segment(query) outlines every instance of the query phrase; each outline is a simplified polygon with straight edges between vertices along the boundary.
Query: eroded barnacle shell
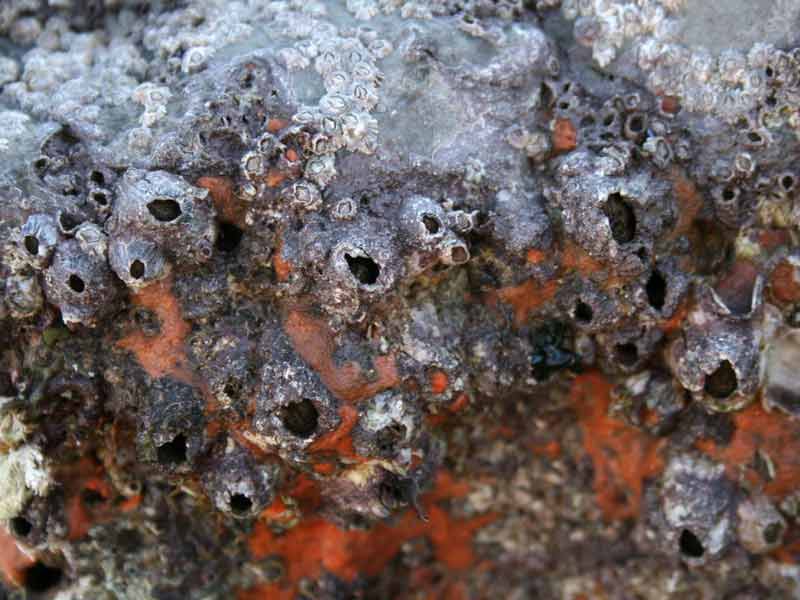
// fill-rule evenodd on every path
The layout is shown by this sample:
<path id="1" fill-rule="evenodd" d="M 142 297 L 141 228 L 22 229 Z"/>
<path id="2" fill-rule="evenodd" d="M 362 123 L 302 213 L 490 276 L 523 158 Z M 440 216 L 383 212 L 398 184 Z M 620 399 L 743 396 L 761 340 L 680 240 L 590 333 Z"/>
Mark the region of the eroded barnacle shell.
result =
<path id="1" fill-rule="evenodd" d="M 412 457 L 412 443 L 420 433 L 422 416 L 413 400 L 397 393 L 386 392 L 375 396 L 360 407 L 358 424 L 353 431 L 353 439 L 354 445 L 359 454 L 365 456 L 377 456 L 384 459 L 396 461 L 400 464 L 409 465 Z"/>
<path id="2" fill-rule="evenodd" d="M 751 402 L 760 382 L 760 334 L 751 321 L 731 320 L 715 314 L 707 307 L 699 306 L 689 313 L 683 337 L 674 341 L 669 349 L 669 360 L 674 374 L 685 388 L 692 392 L 695 399 L 711 410 L 724 412 L 739 409 Z"/>
<path id="3" fill-rule="evenodd" d="M 10 313 L 13 317 L 18 319 L 30 317 L 34 315 L 40 311 L 44 303 L 41 286 L 36 276 L 29 274 L 14 274 L 7 278 L 5 284 L 5 303 Z"/>
<path id="4" fill-rule="evenodd" d="M 445 237 L 447 230 L 447 221 L 445 212 L 440 205 L 429 198 L 422 196 L 414 196 L 405 200 L 400 215 L 400 224 L 407 238 L 408 243 L 413 246 L 427 248 L 436 244 Z"/>
<path id="5" fill-rule="evenodd" d="M 146 171 L 130 169 L 120 181 L 113 213 L 106 224 L 106 228 L 112 236 L 134 236 L 149 240 L 157 245 L 165 255 L 179 267 L 183 263 L 204 263 L 212 256 L 216 235 L 215 212 L 206 189 L 193 186 L 180 177 L 163 171 Z"/>
<path id="6" fill-rule="evenodd" d="M 118 285 L 107 264 L 105 253 L 92 251 L 90 247 L 76 239 L 69 239 L 58 244 L 51 266 L 44 273 L 44 289 L 48 301 L 58 307 L 66 324 L 79 323 L 93 327 L 102 316 L 114 309 L 119 293 Z M 104 248 L 105 240 L 96 243 Z"/>
<path id="7" fill-rule="evenodd" d="M 777 336 L 768 347 L 765 358 L 765 385 L 763 395 L 764 406 L 769 410 L 776 408 L 794 417 L 800 417 L 800 389 L 797 385 L 798 369 L 800 362 L 800 329 L 789 329 Z"/>
<path id="8" fill-rule="evenodd" d="M 276 461 L 256 462 L 248 451 L 229 440 L 226 446 L 215 454 L 203 476 L 203 487 L 217 509 L 239 519 L 255 518 L 273 500 L 280 481 L 280 464 Z"/>
<path id="9" fill-rule="evenodd" d="M 739 541 L 747 551 L 756 554 L 763 554 L 773 550 L 780 546 L 785 532 L 787 528 L 787 524 L 784 518 L 767 497 L 761 494 L 753 494 L 741 500 L 738 505 L 737 510 L 738 523 L 737 532 Z"/>
<path id="10" fill-rule="evenodd" d="M 304 174 L 305 178 L 324 188 L 336 177 L 337 173 L 335 166 L 335 159 L 334 155 L 327 154 L 311 158 L 306 164 Z"/>
<path id="11" fill-rule="evenodd" d="M 271 327 L 266 327 L 263 342 L 269 350 L 261 374 L 262 386 L 258 393 L 255 412 L 252 422 L 252 431 L 249 436 L 250 440 L 266 448 L 272 447 L 287 452 L 296 452 L 306 448 L 322 436 L 336 428 L 340 420 L 337 410 L 337 402 L 321 383 L 319 378 L 295 353 L 285 336 Z"/>
<path id="12" fill-rule="evenodd" d="M 109 249 L 109 264 L 118 277 L 129 287 L 135 289 L 140 289 L 165 277 L 170 271 L 170 267 L 157 245 L 152 241 L 135 238 L 114 238 L 111 243 Z"/>
<path id="13" fill-rule="evenodd" d="M 62 237 L 54 218 L 45 214 L 30 215 L 20 230 L 17 242 L 20 250 L 20 254 L 26 262 L 36 269 L 42 269 L 48 266 L 57 245 Z"/>
<path id="14" fill-rule="evenodd" d="M 170 472 L 188 472 L 192 467 L 206 446 L 205 420 L 203 412 L 204 405 L 202 399 L 190 385 L 167 378 L 154 381 L 146 397 L 146 405 L 139 418 L 137 443 L 142 459 L 147 462 L 159 465 L 163 469 Z"/>
<path id="15" fill-rule="evenodd" d="M 679 555 L 681 559 L 691 564 L 701 564 L 720 555 L 732 541 L 735 534 L 735 488 L 725 475 L 724 466 L 692 454 L 681 454 L 672 458 L 668 464 L 663 476 L 661 491 L 661 507 L 666 524 L 665 539 L 671 552 Z"/>

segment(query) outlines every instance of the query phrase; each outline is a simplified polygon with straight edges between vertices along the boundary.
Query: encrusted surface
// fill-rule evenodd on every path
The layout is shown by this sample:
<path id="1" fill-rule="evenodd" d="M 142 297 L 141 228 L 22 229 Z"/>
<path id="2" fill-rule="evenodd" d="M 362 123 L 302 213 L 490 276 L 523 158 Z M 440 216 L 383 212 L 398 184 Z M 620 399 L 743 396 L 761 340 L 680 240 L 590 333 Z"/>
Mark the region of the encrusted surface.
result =
<path id="1" fill-rule="evenodd" d="M 800 53 L 796 2 L 713 3 L 675 0 L 418 0 L 241 1 L 7 0 L 0 5 L 0 491 L 0 597 L 117 600 L 333 598 L 649 598 L 800 598 L 800 199 Z"/>

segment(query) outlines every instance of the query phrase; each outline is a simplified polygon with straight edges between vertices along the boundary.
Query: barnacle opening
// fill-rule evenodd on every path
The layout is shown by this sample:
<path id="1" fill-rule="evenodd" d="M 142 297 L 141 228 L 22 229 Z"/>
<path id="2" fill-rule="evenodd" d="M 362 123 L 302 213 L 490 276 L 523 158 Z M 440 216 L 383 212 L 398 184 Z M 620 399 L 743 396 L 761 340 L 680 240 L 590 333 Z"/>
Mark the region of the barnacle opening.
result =
<path id="1" fill-rule="evenodd" d="M 728 397 L 735 392 L 738 386 L 738 379 L 731 363 L 727 360 L 723 360 L 716 370 L 705 378 L 705 391 L 711 396 L 718 399 L 723 399 Z"/>
<path id="2" fill-rule="evenodd" d="M 435 216 L 428 214 L 424 214 L 422 217 L 422 221 L 426 229 L 429 234 L 434 235 L 438 233 L 441 229 L 441 225 L 439 221 Z"/>
<path id="3" fill-rule="evenodd" d="M 456 244 L 450 247 L 450 253 L 449 262 L 454 265 L 463 264 L 469 260 L 469 253 L 465 246 L 460 244 Z"/>
<path id="4" fill-rule="evenodd" d="M 699 558 L 703 556 L 705 550 L 701 542 L 694 533 L 687 529 L 684 529 L 681 533 L 679 540 L 679 547 L 682 554 L 690 558 Z"/>
<path id="5" fill-rule="evenodd" d="M 156 199 L 147 204 L 148 211 L 158 222 L 172 222 L 182 215 L 182 211 L 178 202 L 172 199 Z"/>
<path id="6" fill-rule="evenodd" d="M 786 192 L 790 191 L 794 188 L 795 182 L 794 177 L 790 174 L 786 174 L 782 176 L 780 181 L 781 185 Z"/>
<path id="7" fill-rule="evenodd" d="M 69 232 L 77 228 L 83 221 L 81 218 L 70 214 L 66 212 L 61 212 L 58 217 L 61 228 L 64 232 Z"/>
<path id="8" fill-rule="evenodd" d="M 390 476 L 380 484 L 378 492 L 379 498 L 384 507 L 390 510 L 394 510 L 408 504 L 409 496 L 408 481 L 403 480 L 396 476 Z"/>
<path id="9" fill-rule="evenodd" d="M 312 401 L 306 398 L 289 404 L 281 409 L 280 414 L 281 421 L 286 429 L 294 435 L 303 438 L 308 438 L 316 431 L 318 424 L 319 414 L 317 409 Z"/>
<path id="10" fill-rule="evenodd" d="M 763 532 L 764 541 L 769 545 L 775 544 L 779 541 L 782 536 L 784 528 L 783 524 L 779 522 L 773 522 L 766 526 Z"/>
<path id="11" fill-rule="evenodd" d="M 105 183 L 105 177 L 101 171 L 95 170 L 91 172 L 89 177 L 90 181 L 102 187 Z"/>
<path id="12" fill-rule="evenodd" d="M 37 561 L 24 571 L 24 586 L 29 592 L 40 593 L 46 592 L 58 586 L 61 581 L 63 574 L 61 569 L 57 567 L 52 567 L 40 561 Z"/>
<path id="13" fill-rule="evenodd" d="M 651 274 L 646 284 L 645 288 L 649 304 L 656 310 L 661 310 L 665 304 L 667 288 L 666 281 L 663 275 L 655 269 Z"/>
<path id="14" fill-rule="evenodd" d="M 375 284 L 378 279 L 380 274 L 380 268 L 378 264 L 368 256 L 353 256 L 346 253 L 344 256 L 352 275 L 362 284 L 367 285 Z"/>
<path id="15" fill-rule="evenodd" d="M 231 223 L 225 222 L 218 222 L 218 233 L 216 241 L 216 248 L 220 251 L 226 253 L 231 253 L 237 249 L 243 236 L 243 230 Z"/>
<path id="16" fill-rule="evenodd" d="M 32 524 L 28 520 L 21 516 L 16 516 L 11 519 L 9 523 L 11 531 L 15 535 L 19 537 L 24 537 L 28 536 L 32 529 Z"/>
<path id="17" fill-rule="evenodd" d="M 135 279 L 140 279 L 144 277 L 145 273 L 145 266 L 143 262 L 137 259 L 131 263 L 129 270 L 130 275 Z"/>
<path id="18" fill-rule="evenodd" d="M 235 493 L 230 496 L 229 505 L 233 513 L 240 515 L 247 514 L 251 511 L 253 504 L 252 500 L 246 495 L 239 493 Z"/>
<path id="19" fill-rule="evenodd" d="M 608 220 L 611 230 L 612 236 L 616 242 L 621 244 L 630 242 L 634 239 L 636 232 L 636 218 L 633 210 L 618 192 L 614 192 L 608 196 L 606 202 L 603 207 L 603 211 Z"/>
<path id="20" fill-rule="evenodd" d="M 95 190 L 90 193 L 90 197 L 97 205 L 102 206 L 108 206 L 108 197 L 105 191 L 99 190 Z"/>
<path id="21" fill-rule="evenodd" d="M 630 367 L 636 363 L 639 359 L 637 346 L 634 343 L 628 342 L 627 343 L 617 344 L 615 347 L 615 355 L 618 361 L 624 366 Z"/>
<path id="22" fill-rule="evenodd" d="M 593 311 L 591 307 L 584 302 L 579 300 L 575 306 L 574 312 L 574 316 L 576 320 L 582 323 L 590 323 L 593 318 Z"/>
<path id="23" fill-rule="evenodd" d="M 24 245 L 29 254 L 33 255 L 37 255 L 39 250 L 39 242 L 36 237 L 31 235 L 24 236 Z"/>
<path id="24" fill-rule="evenodd" d="M 70 289 L 77 293 L 83 293 L 85 289 L 85 283 L 82 278 L 72 273 L 69 277 L 67 282 Z"/>
<path id="25" fill-rule="evenodd" d="M 160 464 L 165 465 L 176 465 L 185 462 L 187 458 L 187 441 L 184 434 L 178 434 L 170 441 L 158 446 L 157 451 L 157 459 Z"/>

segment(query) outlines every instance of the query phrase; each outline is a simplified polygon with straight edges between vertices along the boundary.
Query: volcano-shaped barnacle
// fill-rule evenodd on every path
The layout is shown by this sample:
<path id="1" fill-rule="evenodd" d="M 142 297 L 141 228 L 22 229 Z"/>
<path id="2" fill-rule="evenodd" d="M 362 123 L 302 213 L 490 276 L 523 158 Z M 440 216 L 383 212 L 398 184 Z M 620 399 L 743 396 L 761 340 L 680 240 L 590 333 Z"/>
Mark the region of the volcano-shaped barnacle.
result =
<path id="1" fill-rule="evenodd" d="M 140 289 L 166 276 L 170 272 L 170 267 L 157 245 L 152 241 L 136 238 L 114 238 L 110 244 L 109 249 L 109 262 L 113 270 L 122 281 L 129 287 L 133 289 Z"/>
<path id="2" fill-rule="evenodd" d="M 409 244 L 413 247 L 432 248 L 447 235 L 447 216 L 441 206 L 430 198 L 422 196 L 414 196 L 405 200 L 400 216 L 400 224 Z"/>
<path id="3" fill-rule="evenodd" d="M 694 398 L 710 410 L 721 412 L 737 410 L 751 402 L 760 384 L 759 334 L 750 320 L 734 320 L 715 314 L 706 302 L 701 302 L 688 316 L 683 336 L 675 340 L 669 348 L 668 357 L 673 373 L 684 387 L 691 392 Z"/>
<path id="4" fill-rule="evenodd" d="M 163 171 L 150 172 L 132 169 L 127 172 L 120 182 L 113 214 L 106 223 L 106 228 L 112 236 L 133 236 L 152 241 L 159 246 L 166 257 L 177 262 L 200 263 L 206 262 L 212 255 L 216 235 L 215 212 L 206 189 L 193 186 L 180 177 Z"/>
<path id="5" fill-rule="evenodd" d="M 167 378 L 163 378 L 153 382 L 146 400 L 147 406 L 141 414 L 137 437 L 137 444 L 143 460 L 157 464 L 169 471 L 188 471 L 206 445 L 205 431 L 204 406 L 202 399 L 190 385 Z"/>
<path id="6" fill-rule="evenodd" d="M 318 209 L 322 203 L 322 196 L 318 186 L 309 181 L 301 180 L 291 184 L 284 189 L 281 194 L 282 200 L 293 208 L 306 211 L 312 211 Z"/>
<path id="7" fill-rule="evenodd" d="M 85 224 L 77 229 L 75 239 L 64 240 L 58 244 L 51 266 L 45 272 L 44 282 L 45 294 L 49 302 L 57 306 L 61 311 L 64 323 L 82 323 L 89 326 L 94 326 L 99 318 L 113 309 L 120 289 L 107 264 L 107 243 L 105 235 L 95 225 Z"/>
<path id="8" fill-rule="evenodd" d="M 468 244 L 464 241 L 454 236 L 449 236 L 438 244 L 437 249 L 441 262 L 446 265 L 453 266 L 464 264 L 470 260 L 470 254 Z"/>
<path id="9" fill-rule="evenodd" d="M 377 238 L 366 237 L 360 240 L 340 242 L 331 252 L 329 265 L 335 279 L 341 282 L 348 287 L 372 293 L 378 293 L 388 290 L 394 282 L 395 276 L 388 263 L 393 255 L 392 249 L 384 238 Z"/>
<path id="10" fill-rule="evenodd" d="M 704 458 L 685 454 L 673 457 L 665 470 L 661 492 L 661 507 L 665 524 L 664 538 L 668 548 L 689 564 L 701 564 L 711 558 L 718 557 L 732 541 L 735 534 L 735 486 L 725 477 L 725 468 Z"/>
<path id="11" fill-rule="evenodd" d="M 280 480 L 280 467 L 278 461 L 256 462 L 248 451 L 239 446 L 229 439 L 225 449 L 216 453 L 202 479 L 204 489 L 218 510 L 240 519 L 250 518 L 258 515 L 275 498 L 275 492 Z"/>
<path id="12" fill-rule="evenodd" d="M 20 230 L 17 242 L 20 247 L 20 254 L 26 262 L 36 269 L 42 269 L 48 266 L 61 236 L 55 219 L 49 215 L 43 214 L 34 214 L 29 217 L 23 225 Z"/>

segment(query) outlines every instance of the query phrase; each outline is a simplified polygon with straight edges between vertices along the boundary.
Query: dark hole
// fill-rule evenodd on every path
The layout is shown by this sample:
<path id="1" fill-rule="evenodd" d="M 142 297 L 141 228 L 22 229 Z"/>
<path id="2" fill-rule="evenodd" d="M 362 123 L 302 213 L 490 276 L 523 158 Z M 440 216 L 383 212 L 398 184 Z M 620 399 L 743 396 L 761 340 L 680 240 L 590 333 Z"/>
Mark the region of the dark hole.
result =
<path id="1" fill-rule="evenodd" d="M 731 395 L 738 388 L 738 380 L 735 372 L 731 364 L 728 360 L 724 360 L 714 372 L 706 377 L 705 384 L 705 391 L 714 398 L 723 399 Z"/>
<path id="2" fill-rule="evenodd" d="M 16 393 L 15 387 L 13 384 L 12 379 L 10 374 L 6 372 L 0 371 L 0 396 L 14 396 Z"/>
<path id="3" fill-rule="evenodd" d="M 350 270 L 354 277 L 361 283 L 367 285 L 375 283 L 380 275 L 380 268 L 377 263 L 368 257 L 362 256 L 352 256 L 349 254 L 345 254 L 345 258 L 348 264 Z"/>
<path id="4" fill-rule="evenodd" d="M 638 360 L 638 350 L 635 344 L 631 343 L 624 343 L 615 345 L 615 354 L 620 363 L 625 366 L 633 366 Z"/>
<path id="5" fill-rule="evenodd" d="M 82 491 L 81 496 L 83 503 L 88 506 L 92 506 L 100 504 L 106 501 L 106 498 L 100 493 L 93 489 L 87 488 Z"/>
<path id="6" fill-rule="evenodd" d="M 59 216 L 59 221 L 63 230 L 66 231 L 70 231 L 74 229 L 80 225 L 83 221 L 79 218 L 71 215 L 63 211 Z"/>
<path id="7" fill-rule="evenodd" d="M 772 94 L 766 98 L 766 104 L 771 107 L 773 107 L 777 104 L 777 100 L 774 94 Z"/>
<path id="8" fill-rule="evenodd" d="M 61 580 L 62 576 L 62 570 L 56 567 L 51 567 L 39 561 L 37 561 L 25 570 L 24 575 L 24 584 L 26 589 L 33 592 L 45 592 L 57 586 Z"/>
<path id="9" fill-rule="evenodd" d="M 703 546 L 699 539 L 690 531 L 688 529 L 684 529 L 680 536 L 679 545 L 681 553 L 688 557 L 695 558 L 699 558 L 703 556 L 704 552 Z"/>
<path id="10" fill-rule="evenodd" d="M 158 462 L 164 465 L 176 465 L 186 461 L 187 455 L 186 437 L 182 434 L 178 434 L 173 440 L 162 445 L 157 448 L 157 456 Z"/>
<path id="11" fill-rule="evenodd" d="M 775 522 L 768 525 L 764 530 L 764 540 L 769 544 L 774 544 L 779 541 L 783 528 L 782 524 L 778 522 Z"/>
<path id="12" fill-rule="evenodd" d="M 605 116 L 603 120 L 603 125 L 607 127 L 609 127 L 613 124 L 615 119 L 615 114 L 611 113 Z"/>
<path id="13" fill-rule="evenodd" d="M 425 214 L 422 218 L 423 223 L 430 234 L 434 235 L 438 233 L 440 229 L 440 225 L 438 219 L 431 215 Z"/>
<path id="14" fill-rule="evenodd" d="M 722 193 L 723 200 L 730 201 L 734 199 L 736 195 L 734 190 L 730 188 L 725 188 Z"/>
<path id="15" fill-rule="evenodd" d="M 771 66 L 767 66 L 765 70 L 765 72 L 766 76 L 771 78 L 774 74 L 774 71 Z"/>
<path id="16" fill-rule="evenodd" d="M 24 245 L 27 251 L 32 255 L 38 255 L 39 245 L 38 239 L 34 236 L 29 235 L 24 237 Z"/>
<path id="17" fill-rule="evenodd" d="M 785 190 L 791 190 L 794 185 L 794 179 L 791 175 L 786 175 L 781 178 L 781 183 Z"/>
<path id="18" fill-rule="evenodd" d="M 141 534 L 136 529 L 124 529 L 120 531 L 116 537 L 116 547 L 126 554 L 132 553 L 138 550 L 141 546 L 143 542 Z"/>
<path id="19" fill-rule="evenodd" d="M 659 271 L 653 271 L 646 284 L 646 292 L 650 305 L 657 310 L 661 310 L 665 303 L 667 287 L 666 285 L 666 281 L 663 276 Z"/>
<path id="20" fill-rule="evenodd" d="M 409 499 L 408 496 L 407 483 L 405 486 L 403 481 L 396 477 L 392 477 L 381 483 L 379 487 L 379 497 L 382 504 L 388 509 L 393 510 L 407 504 Z"/>
<path id="21" fill-rule="evenodd" d="M 108 199 L 105 193 L 101 191 L 94 191 L 91 195 L 93 201 L 101 206 L 107 206 L 108 202 Z"/>
<path id="22" fill-rule="evenodd" d="M 540 89 L 540 97 L 542 101 L 542 105 L 545 107 L 548 107 L 552 105 L 555 99 L 554 94 L 550 86 L 545 83 L 542 83 Z"/>
<path id="23" fill-rule="evenodd" d="M 253 504 L 250 498 L 243 494 L 237 493 L 231 496 L 229 503 L 232 512 L 235 514 L 241 515 L 249 513 Z"/>
<path id="24" fill-rule="evenodd" d="M 48 159 L 45 157 L 40 157 L 35 160 L 33 164 L 36 170 L 41 171 L 43 171 L 46 167 L 48 163 Z"/>
<path id="25" fill-rule="evenodd" d="M 131 264 L 129 270 L 131 276 L 135 279 L 140 279 L 144 277 L 145 273 L 145 265 L 140 260 L 136 259 Z"/>
<path id="26" fill-rule="evenodd" d="M 170 199 L 156 199 L 147 204 L 147 207 L 152 216 L 157 220 L 161 222 L 171 222 L 178 218 L 182 213 L 179 203 L 177 201 Z"/>
<path id="27" fill-rule="evenodd" d="M 762 140 L 762 136 L 756 132 L 749 132 L 747 138 L 753 143 L 760 143 Z"/>
<path id="28" fill-rule="evenodd" d="M 570 107 L 570 103 L 566 101 L 564 101 L 559 104 L 559 108 L 563 110 L 568 110 Z"/>
<path id="29" fill-rule="evenodd" d="M 609 195 L 603 209 L 606 216 L 609 222 L 614 240 L 618 243 L 627 243 L 633 241 L 636 231 L 636 219 L 633 209 L 625 202 L 620 194 L 615 192 Z"/>
<path id="30" fill-rule="evenodd" d="M 642 131 L 644 126 L 643 119 L 639 116 L 633 116 L 629 122 L 629 127 L 630 131 L 637 133 Z"/>
<path id="31" fill-rule="evenodd" d="M 582 301 L 578 301 L 575 307 L 574 314 L 575 318 L 579 321 L 584 323 L 588 323 L 592 321 L 593 315 L 593 311 L 591 307 L 587 304 Z"/>
<path id="32" fill-rule="evenodd" d="M 96 170 L 91 172 L 90 177 L 90 181 L 98 185 L 103 186 L 105 183 L 105 178 L 102 172 Z"/>
<path id="33" fill-rule="evenodd" d="M 299 401 L 291 403 L 287 406 L 282 408 L 280 414 L 281 421 L 286 429 L 293 434 L 302 438 L 306 438 L 312 435 L 317 428 L 319 415 L 315 406 L 311 400 L 307 399 L 303 399 Z"/>
<path id="34" fill-rule="evenodd" d="M 376 446 L 380 454 L 384 456 L 393 454 L 397 443 L 403 440 L 406 434 L 406 428 L 401 424 L 397 423 L 393 423 L 378 431 L 376 435 Z"/>
<path id="35" fill-rule="evenodd" d="M 218 228 L 218 235 L 216 241 L 216 248 L 222 252 L 233 252 L 239 245 L 243 236 L 243 231 L 238 227 L 232 223 L 220 222 Z"/>
<path id="36" fill-rule="evenodd" d="M 10 519 L 10 525 L 12 532 L 16 535 L 20 537 L 26 537 L 30 533 L 32 529 L 32 525 L 28 520 L 23 517 L 18 516 Z"/>
<path id="37" fill-rule="evenodd" d="M 69 276 L 68 283 L 69 287 L 76 293 L 82 293 L 85 289 L 85 284 L 83 280 L 78 276 L 73 274 Z"/>

